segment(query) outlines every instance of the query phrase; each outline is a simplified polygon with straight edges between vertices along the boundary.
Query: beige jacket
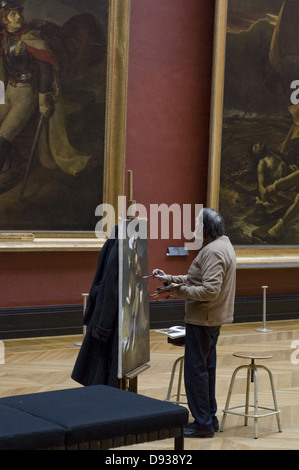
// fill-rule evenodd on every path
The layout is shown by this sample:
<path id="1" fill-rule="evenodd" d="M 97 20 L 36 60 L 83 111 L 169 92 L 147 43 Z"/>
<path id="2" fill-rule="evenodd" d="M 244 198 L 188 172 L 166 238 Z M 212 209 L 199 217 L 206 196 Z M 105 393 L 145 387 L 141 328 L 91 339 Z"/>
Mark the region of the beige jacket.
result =
<path id="1" fill-rule="evenodd" d="M 175 295 L 180 298 L 185 299 L 185 322 L 190 324 L 212 326 L 220 325 L 224 323 L 231 323 L 233 319 L 236 282 L 236 255 L 228 236 L 221 236 L 200 249 L 199 253 L 192 263 L 190 267 L 187 275 L 172 276 L 168 276 L 168 283 L 184 283 L 184 285 L 174 289 Z"/>

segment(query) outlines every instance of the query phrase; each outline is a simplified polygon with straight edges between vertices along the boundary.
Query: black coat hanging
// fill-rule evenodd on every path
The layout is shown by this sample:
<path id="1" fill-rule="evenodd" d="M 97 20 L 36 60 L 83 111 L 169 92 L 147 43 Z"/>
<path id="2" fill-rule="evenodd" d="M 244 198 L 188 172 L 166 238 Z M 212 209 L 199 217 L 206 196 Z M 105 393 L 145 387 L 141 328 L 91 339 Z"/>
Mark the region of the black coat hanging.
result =
<path id="1" fill-rule="evenodd" d="M 85 386 L 101 384 L 118 387 L 117 369 L 118 365 L 118 276 L 119 269 L 118 254 L 118 228 L 116 225 L 111 235 L 105 243 L 100 254 L 96 273 L 91 287 L 83 320 L 84 325 L 86 325 L 86 333 L 81 347 L 71 376 L 73 380 Z"/>

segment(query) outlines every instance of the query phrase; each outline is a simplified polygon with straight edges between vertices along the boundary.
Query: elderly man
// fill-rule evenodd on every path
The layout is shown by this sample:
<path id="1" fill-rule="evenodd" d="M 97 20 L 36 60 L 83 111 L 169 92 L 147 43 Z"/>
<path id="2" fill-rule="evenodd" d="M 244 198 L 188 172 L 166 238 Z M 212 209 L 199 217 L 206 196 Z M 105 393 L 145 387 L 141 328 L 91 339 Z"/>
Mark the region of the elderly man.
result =
<path id="1" fill-rule="evenodd" d="M 224 235 L 224 224 L 221 216 L 214 209 L 203 209 L 202 219 L 203 239 L 203 244 L 196 257 L 190 267 L 187 275 L 168 275 L 158 268 L 153 271 L 154 276 L 170 286 L 176 297 L 185 299 L 185 317 L 186 327 L 185 350 L 185 386 L 189 408 L 195 421 L 185 428 L 185 437 L 213 437 L 214 433 L 219 427 L 218 420 L 216 416 L 217 406 L 215 394 L 216 360 L 216 346 L 222 324 L 233 322 L 236 278 L 236 259 L 235 252 L 228 237 Z M 198 226 L 195 233 L 199 232 Z"/>

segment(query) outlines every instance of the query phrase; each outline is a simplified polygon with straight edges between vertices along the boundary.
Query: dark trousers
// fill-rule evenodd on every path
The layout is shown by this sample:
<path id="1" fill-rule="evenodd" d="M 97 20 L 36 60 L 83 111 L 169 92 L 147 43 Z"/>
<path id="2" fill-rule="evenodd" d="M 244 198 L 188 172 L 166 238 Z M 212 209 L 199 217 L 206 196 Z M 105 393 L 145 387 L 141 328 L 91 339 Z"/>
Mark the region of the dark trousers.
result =
<path id="1" fill-rule="evenodd" d="M 186 324 L 185 351 L 185 359 L 184 370 L 185 386 L 189 409 L 196 423 L 204 430 L 213 430 L 213 423 L 218 420 L 215 416 L 217 409 L 217 404 L 215 395 L 216 375 L 216 346 L 220 331 L 221 326 L 212 326 L 214 327 Z"/>

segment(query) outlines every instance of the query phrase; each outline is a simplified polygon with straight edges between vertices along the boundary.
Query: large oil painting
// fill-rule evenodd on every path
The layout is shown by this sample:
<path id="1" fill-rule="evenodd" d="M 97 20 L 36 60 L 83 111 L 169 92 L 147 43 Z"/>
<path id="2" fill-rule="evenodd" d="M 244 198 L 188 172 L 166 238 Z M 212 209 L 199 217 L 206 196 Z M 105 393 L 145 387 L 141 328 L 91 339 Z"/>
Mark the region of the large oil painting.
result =
<path id="1" fill-rule="evenodd" d="M 124 149 L 120 148 L 125 126 L 125 110 L 128 20 L 129 1 L 107 0 L 26 0 L 20 1 L 4 0 L 0 2 L 1 26 L 1 83 L 5 85 L 4 99 L 0 109 L 0 229 L 2 239 L 27 233 L 37 237 L 57 238 L 95 237 L 96 207 L 104 202 L 114 204 L 116 196 L 122 193 Z"/>
<path id="2" fill-rule="evenodd" d="M 211 144 L 210 191 L 210 202 L 218 207 L 225 219 L 227 232 L 236 247 L 275 247 L 281 249 L 295 247 L 299 244 L 299 77 L 299 0 L 220 0 L 216 5 L 216 20 Z"/>

